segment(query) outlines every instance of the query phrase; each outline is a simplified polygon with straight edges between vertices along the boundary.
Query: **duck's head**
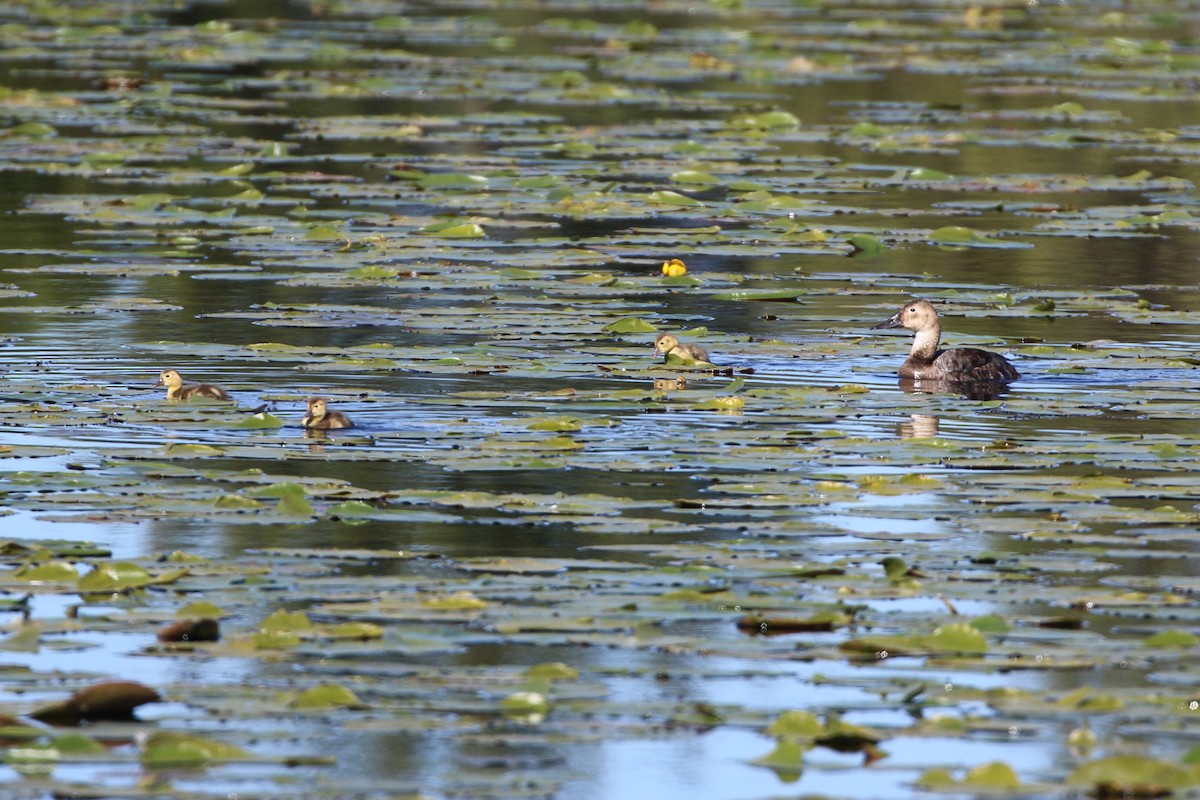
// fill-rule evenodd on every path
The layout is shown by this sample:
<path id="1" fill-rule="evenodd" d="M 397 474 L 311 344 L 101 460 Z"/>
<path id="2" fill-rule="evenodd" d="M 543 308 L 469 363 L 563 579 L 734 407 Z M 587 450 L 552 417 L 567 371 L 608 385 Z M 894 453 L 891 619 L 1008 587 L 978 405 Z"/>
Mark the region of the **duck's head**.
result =
<path id="1" fill-rule="evenodd" d="M 655 341 L 655 355 L 662 355 L 667 354 L 679 346 L 679 341 L 675 335 L 668 333 L 663 333 L 658 336 Z"/>
<path id="2" fill-rule="evenodd" d="M 155 386 L 164 386 L 170 389 L 176 388 L 181 386 L 183 382 L 181 375 L 175 369 L 168 369 L 161 372 L 158 380 Z"/>
<path id="3" fill-rule="evenodd" d="M 937 311 L 929 301 L 922 299 L 918 299 L 908 303 L 889 319 L 875 326 L 871 329 L 885 329 L 901 327 L 907 329 L 916 331 L 933 329 L 939 326 Z"/>
<path id="4" fill-rule="evenodd" d="M 323 398 L 314 397 L 307 400 L 308 415 L 315 419 L 321 419 L 325 417 L 327 413 L 327 401 Z"/>

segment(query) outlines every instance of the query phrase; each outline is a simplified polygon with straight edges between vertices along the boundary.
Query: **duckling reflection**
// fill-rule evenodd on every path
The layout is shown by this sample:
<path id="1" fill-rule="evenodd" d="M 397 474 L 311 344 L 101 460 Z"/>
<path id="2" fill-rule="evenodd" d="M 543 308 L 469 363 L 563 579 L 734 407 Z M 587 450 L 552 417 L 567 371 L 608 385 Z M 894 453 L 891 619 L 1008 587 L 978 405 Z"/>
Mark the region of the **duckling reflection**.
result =
<path id="1" fill-rule="evenodd" d="M 708 355 L 705 350 L 697 345 L 681 343 L 675 335 L 670 333 L 662 333 L 655 340 L 655 355 L 662 355 L 665 363 L 672 354 L 681 359 L 702 362 L 709 362 Z"/>
<path id="2" fill-rule="evenodd" d="M 897 434 L 902 438 L 932 438 L 937 436 L 939 432 L 940 418 L 934 415 L 912 414 L 909 421 L 897 424 Z"/>
<path id="3" fill-rule="evenodd" d="M 910 302 L 886 321 L 874 326 L 872 330 L 902 327 L 915 332 L 910 354 L 899 369 L 900 377 L 918 381 L 981 382 L 1002 382 L 1014 380 L 1020 377 L 1019 373 L 1006 358 L 996 353 L 975 348 L 939 349 L 941 327 L 938 312 L 928 300 L 918 299 Z"/>
<path id="4" fill-rule="evenodd" d="M 201 397 L 224 401 L 232 401 L 230 395 L 222 388 L 215 385 L 204 383 L 185 385 L 179 372 L 174 369 L 168 369 L 161 372 L 158 381 L 154 386 L 166 386 L 166 400 L 187 400 L 193 397 Z"/>
<path id="5" fill-rule="evenodd" d="M 686 376 L 680 375 L 673 378 L 655 378 L 653 382 L 654 389 L 657 391 L 672 391 L 685 389 L 687 385 Z"/>
<path id="6" fill-rule="evenodd" d="M 302 420 L 303 427 L 310 430 L 329 430 L 342 429 L 354 427 L 354 423 L 344 413 L 328 410 L 327 399 L 314 397 L 307 400 L 307 410 Z"/>

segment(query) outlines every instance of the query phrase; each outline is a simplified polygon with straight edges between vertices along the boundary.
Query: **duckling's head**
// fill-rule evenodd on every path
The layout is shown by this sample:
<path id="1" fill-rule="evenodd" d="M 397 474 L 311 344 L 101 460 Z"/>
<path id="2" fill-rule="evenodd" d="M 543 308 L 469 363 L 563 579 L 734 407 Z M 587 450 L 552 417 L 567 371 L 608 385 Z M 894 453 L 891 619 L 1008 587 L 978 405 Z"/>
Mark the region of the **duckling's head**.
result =
<path id="1" fill-rule="evenodd" d="M 928 300 L 918 299 L 908 303 L 899 311 L 887 320 L 873 327 L 873 329 L 884 329 L 900 327 L 915 331 L 931 330 L 939 327 L 938 314 L 935 308 Z"/>
<path id="2" fill-rule="evenodd" d="M 655 351 L 656 355 L 664 355 L 670 352 L 679 346 L 679 341 L 675 335 L 668 333 L 663 333 L 658 336 L 655 341 Z"/>
<path id="3" fill-rule="evenodd" d="M 323 419 L 327 413 L 327 401 L 323 398 L 314 397 L 307 400 L 308 416 L 315 420 Z"/>
<path id="4" fill-rule="evenodd" d="M 161 372 L 158 381 L 154 386 L 164 386 L 170 389 L 175 389 L 182 386 L 183 381 L 181 376 L 175 369 L 168 369 Z"/>

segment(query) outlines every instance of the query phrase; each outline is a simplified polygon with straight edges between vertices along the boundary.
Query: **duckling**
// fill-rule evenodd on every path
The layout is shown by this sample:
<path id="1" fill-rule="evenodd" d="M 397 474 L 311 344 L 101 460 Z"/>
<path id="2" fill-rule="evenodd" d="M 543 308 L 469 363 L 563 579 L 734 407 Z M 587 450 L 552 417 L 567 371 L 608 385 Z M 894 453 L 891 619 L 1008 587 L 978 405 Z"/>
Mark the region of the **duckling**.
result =
<path id="1" fill-rule="evenodd" d="M 221 387 L 205 383 L 195 384 L 184 386 L 182 376 L 174 369 L 168 369 L 160 372 L 160 377 L 155 386 L 166 386 L 166 400 L 186 400 L 196 396 L 225 401 L 232 401 L 230 395 Z"/>
<path id="2" fill-rule="evenodd" d="M 898 313 L 871 329 L 905 328 L 916 332 L 909 358 L 900 366 L 899 377 L 920 380 L 936 380 L 957 382 L 1010 381 L 1020 377 L 1019 373 L 1006 358 L 996 353 L 975 348 L 938 349 L 941 329 L 939 316 L 933 305 L 928 300 L 918 299 L 907 303 Z"/>
<path id="3" fill-rule="evenodd" d="M 349 428 L 354 427 L 354 423 L 345 415 L 339 412 L 328 410 L 326 399 L 313 397 L 307 400 L 307 411 L 302 420 L 302 425 L 307 429 L 325 430 Z"/>
<path id="4" fill-rule="evenodd" d="M 703 362 L 708 362 L 708 355 L 704 349 L 694 344 L 681 344 L 676 336 L 670 333 L 662 333 L 655 339 L 655 354 L 664 356 L 664 363 L 670 355 L 674 355 L 682 359 Z"/>

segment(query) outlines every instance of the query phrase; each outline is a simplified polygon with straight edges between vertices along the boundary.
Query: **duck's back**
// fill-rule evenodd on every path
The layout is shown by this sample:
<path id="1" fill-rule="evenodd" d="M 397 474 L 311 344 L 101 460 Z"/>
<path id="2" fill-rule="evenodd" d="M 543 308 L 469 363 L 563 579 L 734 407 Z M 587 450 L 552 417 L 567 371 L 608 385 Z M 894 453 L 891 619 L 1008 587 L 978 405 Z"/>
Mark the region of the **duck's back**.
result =
<path id="1" fill-rule="evenodd" d="M 330 411 L 323 419 L 324 429 L 341 429 L 354 427 L 354 423 L 346 415 L 336 411 Z"/>
<path id="2" fill-rule="evenodd" d="M 306 414 L 302 420 L 303 427 L 315 430 L 332 430 L 350 428 L 354 427 L 354 424 L 350 418 L 340 412 L 334 411 L 329 411 L 323 417 L 315 418 L 310 415 Z"/>
<path id="3" fill-rule="evenodd" d="M 232 399 L 228 393 L 220 387 L 210 384 L 196 384 L 182 387 L 178 393 L 179 397 L 184 400 L 198 396 L 216 400 L 227 401 Z"/>
<path id="4" fill-rule="evenodd" d="M 954 348 L 938 351 L 930 362 L 926 363 L 916 361 L 911 357 L 904 363 L 900 371 L 901 377 L 920 379 L 928 379 L 954 381 L 1010 381 L 1020 377 L 1019 373 L 1007 359 L 996 353 L 975 348 Z"/>

